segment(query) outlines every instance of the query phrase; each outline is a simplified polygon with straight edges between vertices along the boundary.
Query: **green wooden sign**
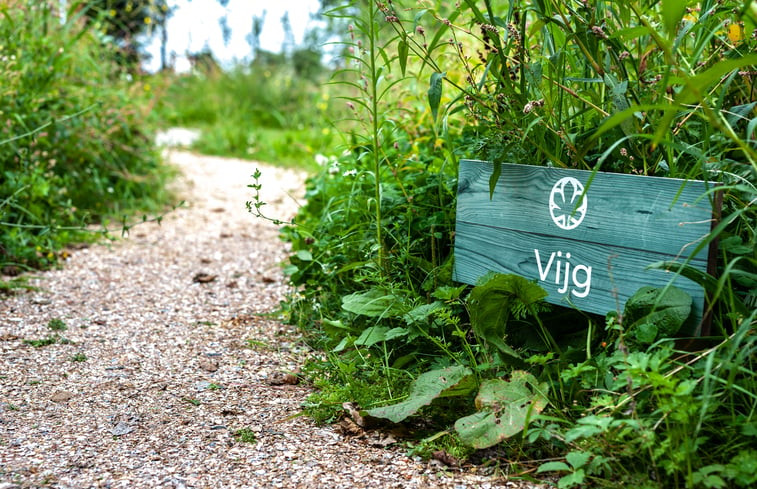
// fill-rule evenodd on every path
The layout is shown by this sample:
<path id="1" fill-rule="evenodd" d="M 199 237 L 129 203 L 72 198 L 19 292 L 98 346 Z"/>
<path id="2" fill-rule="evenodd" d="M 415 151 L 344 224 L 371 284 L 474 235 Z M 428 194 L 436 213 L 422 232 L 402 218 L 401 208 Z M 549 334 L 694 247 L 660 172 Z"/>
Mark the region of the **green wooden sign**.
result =
<path id="1" fill-rule="evenodd" d="M 603 315 L 623 307 L 627 299 L 642 286 L 662 287 L 671 282 L 693 297 L 693 312 L 697 318 L 703 317 L 704 291 L 698 284 L 668 271 L 647 269 L 650 264 L 666 260 L 689 261 L 690 266 L 707 271 L 707 249 L 694 256 L 689 256 L 710 231 L 712 222 L 712 204 L 706 196 L 706 182 L 597 172 L 589 184 L 593 172 L 511 164 L 501 164 L 501 173 L 490 199 L 490 179 L 493 173 L 493 163 L 463 159 L 460 163 L 458 190 L 455 248 L 455 280 L 473 285 L 489 271 L 517 274 L 537 281 L 548 293 L 549 302 Z"/>

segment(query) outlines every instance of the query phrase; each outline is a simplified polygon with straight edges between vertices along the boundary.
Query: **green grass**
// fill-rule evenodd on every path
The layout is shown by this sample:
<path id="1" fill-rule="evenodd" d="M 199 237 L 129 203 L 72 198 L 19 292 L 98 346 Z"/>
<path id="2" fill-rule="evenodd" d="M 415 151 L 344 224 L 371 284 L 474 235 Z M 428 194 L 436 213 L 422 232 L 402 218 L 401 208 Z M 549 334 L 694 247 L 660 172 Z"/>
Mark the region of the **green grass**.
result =
<path id="1" fill-rule="evenodd" d="M 325 72 L 314 80 L 298 77 L 288 63 L 282 61 L 274 64 L 253 64 L 249 66 L 237 66 L 225 72 L 205 74 L 163 75 L 156 79 L 156 84 L 162 87 L 162 95 L 157 112 L 163 126 L 180 126 L 200 129 L 201 134 L 193 149 L 207 154 L 258 160 L 271 164 L 311 170 L 315 169 L 315 154 L 331 154 L 341 141 L 330 120 L 337 118 L 344 107 L 341 102 L 333 99 L 329 85 L 324 84 L 328 76 Z"/>
<path id="2" fill-rule="evenodd" d="M 258 441 L 255 433 L 252 429 L 248 428 L 242 428 L 235 431 L 233 435 L 235 439 L 239 442 L 243 443 L 254 444 Z"/>
<path id="3" fill-rule="evenodd" d="M 60 339 L 60 337 L 56 335 L 52 335 L 41 339 L 33 340 L 23 340 L 23 343 L 31 346 L 35 348 L 40 348 L 46 346 L 52 345 L 58 343 Z"/>
<path id="4" fill-rule="evenodd" d="M 47 325 L 48 328 L 55 331 L 63 331 L 67 330 L 67 327 L 64 321 L 58 318 L 54 318 L 49 321 Z"/>

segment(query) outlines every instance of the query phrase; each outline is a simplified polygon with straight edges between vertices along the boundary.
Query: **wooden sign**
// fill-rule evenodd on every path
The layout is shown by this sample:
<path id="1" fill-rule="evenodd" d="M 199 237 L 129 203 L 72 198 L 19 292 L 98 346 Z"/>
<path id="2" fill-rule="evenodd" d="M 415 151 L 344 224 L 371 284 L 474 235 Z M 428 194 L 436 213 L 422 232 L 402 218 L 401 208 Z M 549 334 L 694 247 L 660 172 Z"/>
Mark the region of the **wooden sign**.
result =
<path id="1" fill-rule="evenodd" d="M 646 269 L 652 263 L 667 260 L 686 261 L 712 228 L 712 206 L 705 194 L 706 182 L 597 172 L 589 185 L 592 172 L 502 163 L 501 173 L 491 198 L 489 181 L 493 173 L 493 163 L 463 159 L 459 171 L 455 249 L 455 280 L 475 285 L 479 278 L 491 271 L 516 274 L 534 280 L 548 292 L 548 302 L 603 315 L 622 308 L 628 298 L 642 286 L 664 287 L 674 279 L 672 284 L 692 295 L 695 318 L 703 317 L 704 291 L 698 284 L 669 272 Z M 688 263 L 694 267 L 706 272 L 708 254 L 706 247 Z"/>

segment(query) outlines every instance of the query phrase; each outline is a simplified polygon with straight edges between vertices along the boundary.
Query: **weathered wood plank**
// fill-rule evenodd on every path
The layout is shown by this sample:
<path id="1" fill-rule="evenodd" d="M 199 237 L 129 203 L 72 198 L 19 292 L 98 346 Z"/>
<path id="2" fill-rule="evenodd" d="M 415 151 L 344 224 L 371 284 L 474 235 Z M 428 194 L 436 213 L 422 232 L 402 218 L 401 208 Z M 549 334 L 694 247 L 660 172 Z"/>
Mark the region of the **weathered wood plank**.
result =
<path id="1" fill-rule="evenodd" d="M 507 230 L 469 223 L 456 228 L 455 280 L 474 285 L 480 277 L 491 271 L 516 274 L 536 280 L 549 294 L 547 301 L 566 307 L 575 307 L 585 311 L 602 314 L 622 308 L 628 298 L 639 288 L 645 285 L 663 286 L 675 278 L 673 284 L 692 295 L 695 318 L 701 318 L 704 296 L 704 291 L 699 285 L 687 279 L 662 270 L 646 270 L 648 264 L 670 258 L 651 252 L 629 253 L 625 247 L 604 245 L 601 254 L 593 244 L 573 240 Z"/>
<path id="2" fill-rule="evenodd" d="M 587 192 L 588 212 L 580 226 L 563 234 L 574 239 L 602 244 L 621 244 L 629 248 L 661 252 L 675 257 L 681 251 L 680 244 L 692 243 L 705 237 L 709 231 L 712 208 L 708 199 L 699 199 L 706 190 L 704 182 L 620 174 L 598 173 Z M 494 227 L 552 235 L 561 230 L 555 226 L 550 216 L 549 197 L 553 184 L 564 177 L 573 177 L 586 185 L 592 172 L 521 165 L 503 164 L 497 187 L 491 199 L 489 192 L 489 178 L 492 173 L 492 163 L 466 160 L 460 162 L 457 219 L 464 222 L 481 222 Z M 679 190 L 681 195 L 674 201 Z"/>
<path id="3" fill-rule="evenodd" d="M 494 166 L 488 162 L 464 160 L 460 164 L 455 247 L 455 279 L 464 283 L 475 284 L 480 277 L 489 271 L 518 274 L 538 281 L 548 292 L 550 302 L 601 314 L 622 307 L 628 297 L 643 285 L 664 286 L 674 277 L 672 273 L 645 269 L 651 263 L 664 260 L 685 261 L 700 241 L 706 237 L 711 227 L 712 209 L 710 201 L 702 197 L 707 188 L 705 182 L 605 173 L 597 173 L 586 191 L 591 172 L 520 165 L 504 164 L 492 198 L 489 192 L 489 180 Z M 674 284 L 692 294 L 696 318 L 701 318 L 705 292 L 698 285 L 682 277 L 675 277 Z M 690 258 L 690 264 L 698 269 L 707 270 L 707 249 Z"/>

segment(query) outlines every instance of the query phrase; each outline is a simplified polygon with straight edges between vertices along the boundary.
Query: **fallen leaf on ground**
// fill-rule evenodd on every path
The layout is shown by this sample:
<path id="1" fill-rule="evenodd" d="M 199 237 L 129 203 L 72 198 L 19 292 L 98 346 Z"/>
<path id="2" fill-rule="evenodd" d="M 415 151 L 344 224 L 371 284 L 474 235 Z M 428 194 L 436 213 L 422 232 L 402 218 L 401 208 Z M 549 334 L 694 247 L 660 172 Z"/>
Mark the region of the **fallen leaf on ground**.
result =
<path id="1" fill-rule="evenodd" d="M 443 450 L 439 450 L 432 453 L 432 458 L 441 462 L 450 467 L 459 467 L 460 463 L 458 459 L 450 454 Z"/>
<path id="2" fill-rule="evenodd" d="M 365 419 L 361 415 L 355 404 L 350 402 L 346 402 L 341 405 L 347 414 L 357 425 L 361 427 L 365 427 Z"/>
<path id="3" fill-rule="evenodd" d="M 135 429 L 130 425 L 126 422 L 120 420 L 111 430 L 111 434 L 114 436 L 121 436 L 130 433 Z"/>
<path id="4" fill-rule="evenodd" d="M 208 283 L 214 281 L 217 277 L 217 275 L 212 275 L 205 273 L 201 272 L 196 274 L 193 278 L 193 282 L 198 283 Z"/>
<path id="5" fill-rule="evenodd" d="M 52 395 L 51 400 L 55 402 L 65 402 L 73 398 L 74 394 L 70 392 L 66 391 L 57 391 Z"/>
<path id="6" fill-rule="evenodd" d="M 338 426 L 343 435 L 356 436 L 364 434 L 364 430 L 359 426 L 350 418 L 344 418 L 339 422 Z"/>
<path id="7" fill-rule="evenodd" d="M 266 380 L 268 384 L 273 386 L 284 385 L 295 385 L 299 383 L 299 378 L 295 375 L 291 373 L 283 372 L 278 371 L 271 374 Z"/>
<path id="8" fill-rule="evenodd" d="M 219 366 L 217 361 L 215 360 L 203 357 L 199 361 L 199 367 L 204 370 L 208 372 L 214 372 L 218 370 Z"/>
<path id="9" fill-rule="evenodd" d="M 398 442 L 391 434 L 378 433 L 370 437 L 369 442 L 370 445 L 376 447 L 385 448 Z"/>

